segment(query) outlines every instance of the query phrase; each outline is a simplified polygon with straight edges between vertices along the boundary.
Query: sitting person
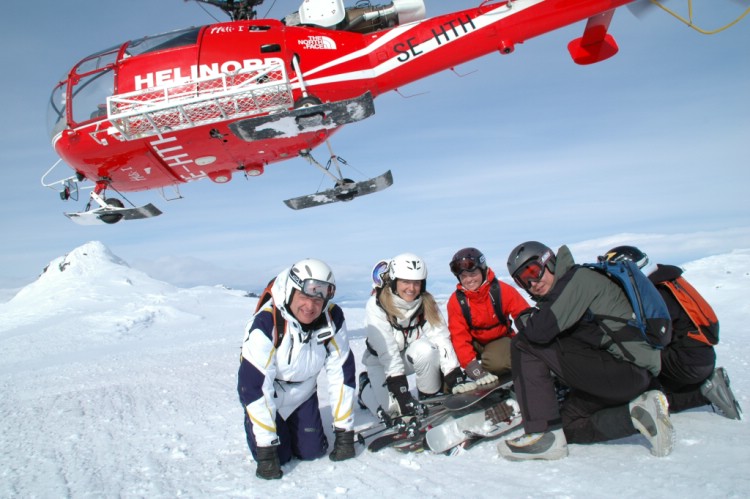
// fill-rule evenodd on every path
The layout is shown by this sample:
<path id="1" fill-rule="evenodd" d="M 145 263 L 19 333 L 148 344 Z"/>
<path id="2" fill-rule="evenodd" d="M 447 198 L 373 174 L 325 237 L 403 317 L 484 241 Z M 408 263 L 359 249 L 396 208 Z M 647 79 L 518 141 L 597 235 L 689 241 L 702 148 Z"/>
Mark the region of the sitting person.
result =
<path id="1" fill-rule="evenodd" d="M 366 370 L 361 373 L 359 379 L 359 404 L 379 417 L 414 416 L 419 405 L 409 390 L 407 375 L 415 374 L 419 397 L 431 396 L 443 390 L 456 393 L 476 388 L 476 383 L 466 381 L 451 343 L 447 327 L 435 299 L 426 289 L 427 267 L 420 257 L 406 252 L 389 260 L 386 272 L 381 275 L 382 284 L 370 298 L 366 306 L 366 325 L 367 331 L 366 348 L 362 361 Z"/>
<path id="2" fill-rule="evenodd" d="M 458 283 L 447 304 L 448 324 L 452 343 L 460 364 L 468 376 L 480 385 L 492 383 L 498 379 L 498 375 L 511 372 L 510 348 L 511 337 L 515 334 L 508 317 L 515 317 L 530 306 L 515 288 L 499 281 L 491 268 L 487 266 L 485 257 L 478 249 L 469 247 L 459 250 L 453 257 L 450 263 L 451 272 L 457 277 Z"/>
<path id="3" fill-rule="evenodd" d="M 724 367 L 715 368 L 716 356 L 714 345 L 718 343 L 719 324 L 713 311 L 703 298 L 699 297 L 694 303 L 700 302 L 703 308 L 701 316 L 714 318 L 706 331 L 694 323 L 687 311 L 680 303 L 671 289 L 688 287 L 682 280 L 682 269 L 673 265 L 651 264 L 647 255 L 635 246 L 619 246 L 607 251 L 601 259 L 610 261 L 629 260 L 634 261 L 656 286 L 667 305 L 672 321 L 672 340 L 661 352 L 662 368 L 658 378 L 659 385 L 668 398 L 670 411 L 677 412 L 710 404 L 721 414 L 730 419 L 741 419 L 741 409 L 729 385 L 729 378 Z M 691 291 L 697 292 L 690 286 Z"/>
<path id="4" fill-rule="evenodd" d="M 633 308 L 621 287 L 601 272 L 576 265 L 568 248 L 564 245 L 555 253 L 541 242 L 529 241 L 514 247 L 508 259 L 508 271 L 518 285 L 529 293 L 537 305 L 515 318 L 519 333 L 511 340 L 511 354 L 514 389 L 523 418 L 525 434 L 500 443 L 497 450 L 508 460 L 559 459 L 568 455 L 568 443 L 593 443 L 621 438 L 641 432 L 649 441 L 651 454 L 659 457 L 670 455 L 674 444 L 674 430 L 669 417 L 667 400 L 663 393 L 649 388 L 661 365 L 659 351 L 647 343 L 640 330 L 625 323 L 633 316 Z M 555 386 L 555 375 L 571 390 L 560 407 Z"/>

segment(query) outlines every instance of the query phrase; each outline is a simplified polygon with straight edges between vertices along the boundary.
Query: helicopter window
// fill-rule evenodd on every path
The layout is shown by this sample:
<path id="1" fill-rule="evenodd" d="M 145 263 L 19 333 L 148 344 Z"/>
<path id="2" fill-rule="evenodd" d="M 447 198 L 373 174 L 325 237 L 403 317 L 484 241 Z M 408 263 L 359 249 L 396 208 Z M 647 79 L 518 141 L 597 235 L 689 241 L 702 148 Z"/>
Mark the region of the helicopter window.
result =
<path id="1" fill-rule="evenodd" d="M 128 43 L 127 53 L 132 56 L 147 53 L 190 45 L 196 44 L 201 27 L 195 27 L 184 29 L 163 34 L 145 37 Z"/>
<path id="2" fill-rule="evenodd" d="M 110 64 L 114 64 L 121 45 L 117 45 L 117 46 L 109 48 L 91 55 L 79 63 L 76 67 L 76 73 L 83 74 L 102 68 Z"/>
<path id="3" fill-rule="evenodd" d="M 106 98 L 114 93 L 114 72 L 111 68 L 93 73 L 80 78 L 80 79 L 72 89 L 72 121 L 76 123 L 80 123 L 94 118 L 107 117 L 106 106 Z"/>
<path id="4" fill-rule="evenodd" d="M 50 96 L 47 112 L 47 130 L 51 140 L 66 127 L 65 114 L 65 109 L 67 82 L 62 80 L 53 90 Z"/>
<path id="5" fill-rule="evenodd" d="M 261 46 L 261 53 L 269 53 L 280 52 L 281 48 L 279 44 L 266 44 Z"/>

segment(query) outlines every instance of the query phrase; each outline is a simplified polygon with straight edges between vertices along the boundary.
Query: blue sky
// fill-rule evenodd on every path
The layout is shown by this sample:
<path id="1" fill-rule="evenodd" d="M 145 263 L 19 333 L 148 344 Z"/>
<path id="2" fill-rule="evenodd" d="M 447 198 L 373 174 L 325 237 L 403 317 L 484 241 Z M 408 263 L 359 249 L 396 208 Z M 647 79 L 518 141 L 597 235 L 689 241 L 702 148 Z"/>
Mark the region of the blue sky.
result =
<path id="1" fill-rule="evenodd" d="M 81 1 L 49 2 L 34 11 L 16 2 L 6 5 L 0 22 L 3 110 L 0 157 L 5 183 L 1 200 L 0 289 L 16 288 L 32 282 L 49 261 L 88 241 L 99 240 L 133 266 L 176 285 L 221 284 L 257 290 L 280 269 L 306 256 L 326 259 L 336 271 L 342 296 L 365 295 L 373 262 L 407 251 L 422 255 L 431 269 L 432 290 L 449 290 L 452 285 L 447 263 L 458 248 L 474 245 L 485 252 L 491 265 L 504 276 L 506 255 L 519 242 L 535 238 L 551 245 L 572 244 L 577 258 L 584 261 L 620 242 L 636 243 L 658 260 L 678 263 L 750 246 L 750 151 L 750 17 L 718 35 L 701 35 L 658 9 L 638 19 L 625 8 L 617 10 L 610 29 L 621 49 L 613 59 L 589 66 L 578 66 L 569 59 L 566 43 L 582 34 L 583 22 L 525 42 L 510 55 L 493 54 L 410 85 L 375 99 L 376 115 L 335 134 L 331 144 L 353 169 L 350 176 L 359 180 L 392 169 L 395 185 L 381 193 L 344 203 L 298 212 L 288 209 L 281 200 L 310 193 L 329 184 L 301 158 L 270 166 L 262 177 L 248 180 L 238 176 L 227 186 L 201 181 L 181 187 L 184 199 L 167 202 L 156 192 L 127 195 L 135 204 L 155 203 L 165 214 L 152 220 L 93 227 L 76 226 L 62 215 L 86 204 L 60 201 L 55 192 L 40 185 L 40 177 L 57 159 L 46 133 L 45 117 L 48 94 L 60 76 L 84 56 L 128 39 L 214 21 L 197 3 L 178 0 Z M 695 24 L 711 30 L 733 20 L 744 8 L 732 0 L 695 0 Z M 297 8 L 297 2 L 267 0 L 260 11 L 278 19 Z M 448 12 L 448 2 L 426 0 L 428 15 Z M 672 0 L 668 5 L 686 15 L 685 0 Z M 474 1 L 450 1 L 453 10 L 470 7 Z M 314 156 L 327 160 L 327 150 L 318 148 Z M 217 9 L 209 10 L 217 19 L 225 20 Z"/>

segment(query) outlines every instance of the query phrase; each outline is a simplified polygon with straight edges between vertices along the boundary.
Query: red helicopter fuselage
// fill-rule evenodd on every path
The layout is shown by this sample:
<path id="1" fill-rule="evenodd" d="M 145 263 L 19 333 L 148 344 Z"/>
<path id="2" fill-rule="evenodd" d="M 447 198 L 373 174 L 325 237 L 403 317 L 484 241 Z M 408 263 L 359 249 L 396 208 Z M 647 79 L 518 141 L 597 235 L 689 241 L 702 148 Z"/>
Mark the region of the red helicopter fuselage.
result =
<path id="1" fill-rule="evenodd" d="M 49 126 L 55 152 L 82 178 L 126 192 L 168 187 L 207 177 L 219 183 L 228 181 L 236 171 L 259 176 L 267 165 L 296 157 L 317 147 L 341 126 L 337 121 L 325 126 L 283 129 L 283 116 L 301 106 L 332 103 L 373 97 L 492 52 L 510 53 L 520 42 L 588 18 L 584 34 L 568 47 L 577 63 L 597 62 L 614 54 L 618 48 L 606 31 L 614 9 L 633 0 L 518 0 L 511 2 L 484 3 L 478 7 L 369 32 L 286 24 L 276 20 L 247 20 L 214 24 L 132 41 L 88 57 L 75 66 L 53 91 Z M 356 109 L 348 115 L 349 122 L 357 121 Z M 262 121 L 279 117 L 273 125 L 262 125 Z"/>

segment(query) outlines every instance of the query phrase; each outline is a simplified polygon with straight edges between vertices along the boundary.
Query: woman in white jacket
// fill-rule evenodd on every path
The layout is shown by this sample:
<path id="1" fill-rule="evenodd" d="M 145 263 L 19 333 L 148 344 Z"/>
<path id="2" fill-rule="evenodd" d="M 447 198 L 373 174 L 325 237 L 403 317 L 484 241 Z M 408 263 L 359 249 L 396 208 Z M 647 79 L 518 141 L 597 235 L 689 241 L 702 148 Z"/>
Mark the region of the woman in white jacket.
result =
<path id="1" fill-rule="evenodd" d="M 381 410 L 390 416 L 408 416 L 414 414 L 417 403 L 409 391 L 407 375 L 415 374 L 417 387 L 420 397 L 433 395 L 442 390 L 444 382 L 446 389 L 455 393 L 469 390 L 477 386 L 472 382 L 467 383 L 453 348 L 446 323 L 432 295 L 426 291 L 427 268 L 423 260 L 414 254 L 405 253 L 392 258 L 383 272 L 375 271 L 376 287 L 366 306 L 367 347 L 362 361 L 366 371 L 361 373 L 359 379 L 359 403 L 378 417 Z"/>

